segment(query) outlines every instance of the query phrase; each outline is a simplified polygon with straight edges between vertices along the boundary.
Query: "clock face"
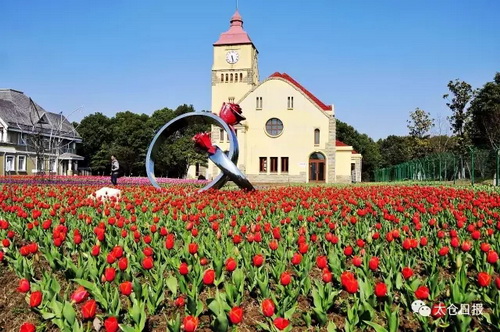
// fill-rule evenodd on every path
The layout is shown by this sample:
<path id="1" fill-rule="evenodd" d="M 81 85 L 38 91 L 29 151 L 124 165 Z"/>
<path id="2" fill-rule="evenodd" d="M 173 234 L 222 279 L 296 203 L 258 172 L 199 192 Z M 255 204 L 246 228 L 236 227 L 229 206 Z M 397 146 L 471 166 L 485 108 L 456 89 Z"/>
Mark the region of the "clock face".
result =
<path id="1" fill-rule="evenodd" d="M 235 64 L 239 59 L 239 55 L 237 51 L 233 50 L 229 51 L 228 51 L 226 55 L 226 61 L 230 64 Z"/>

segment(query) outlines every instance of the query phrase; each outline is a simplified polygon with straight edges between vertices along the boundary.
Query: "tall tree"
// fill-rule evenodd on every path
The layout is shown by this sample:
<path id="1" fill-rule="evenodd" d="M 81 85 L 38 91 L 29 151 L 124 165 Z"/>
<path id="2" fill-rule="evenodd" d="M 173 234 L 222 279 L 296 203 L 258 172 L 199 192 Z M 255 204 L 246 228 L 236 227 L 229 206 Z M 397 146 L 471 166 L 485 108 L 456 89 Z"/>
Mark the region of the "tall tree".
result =
<path id="1" fill-rule="evenodd" d="M 336 129 L 337 139 L 342 141 L 347 144 L 350 145 L 363 156 L 362 163 L 362 177 L 363 181 L 369 181 L 373 179 L 375 169 L 379 168 L 381 161 L 381 157 L 379 147 L 369 136 L 360 133 L 351 126 L 337 119 L 336 124 Z"/>
<path id="2" fill-rule="evenodd" d="M 475 94 L 475 90 L 473 90 L 471 85 L 463 81 L 457 79 L 454 81 L 450 81 L 447 86 L 451 94 L 451 101 L 450 98 L 450 94 L 443 95 L 444 100 L 445 99 L 449 101 L 445 104 L 452 110 L 452 115 L 450 118 L 450 123 L 454 134 L 458 136 L 460 145 L 467 145 L 470 143 L 469 138 L 469 131 L 468 133 L 470 118 L 470 113 L 468 107 Z"/>
<path id="3" fill-rule="evenodd" d="M 407 122 L 407 128 L 408 126 L 410 136 L 416 137 L 422 139 L 428 138 L 430 136 L 429 131 L 434 125 L 434 120 L 431 116 L 430 113 L 423 110 L 417 107 L 414 111 L 410 112 L 410 118 Z"/>
<path id="4" fill-rule="evenodd" d="M 452 130 L 457 137 L 457 144 L 454 150 L 464 157 L 460 159 L 460 170 L 459 177 L 465 177 L 465 170 L 469 166 L 467 162 L 470 148 L 472 147 L 470 135 L 471 130 L 471 118 L 469 109 L 470 101 L 474 98 L 475 90 L 473 90 L 471 85 L 463 81 L 457 79 L 453 81 L 448 82 L 448 88 L 451 94 L 451 101 L 449 93 L 442 96 L 449 101 L 446 104 L 452 112 L 452 116 L 449 118 Z"/>
<path id="5" fill-rule="evenodd" d="M 410 138 L 412 141 L 412 158 L 420 158 L 424 156 L 429 153 L 429 144 L 430 130 L 434 125 L 434 119 L 432 119 L 430 113 L 427 112 L 417 107 L 414 111 L 410 112 L 410 118 L 407 122 L 407 126 L 409 130 Z"/>
<path id="6" fill-rule="evenodd" d="M 500 72 L 497 72 L 493 80 L 495 81 L 486 83 L 478 92 L 471 104 L 470 111 L 472 116 L 473 142 L 477 145 L 495 149 L 500 148 Z"/>

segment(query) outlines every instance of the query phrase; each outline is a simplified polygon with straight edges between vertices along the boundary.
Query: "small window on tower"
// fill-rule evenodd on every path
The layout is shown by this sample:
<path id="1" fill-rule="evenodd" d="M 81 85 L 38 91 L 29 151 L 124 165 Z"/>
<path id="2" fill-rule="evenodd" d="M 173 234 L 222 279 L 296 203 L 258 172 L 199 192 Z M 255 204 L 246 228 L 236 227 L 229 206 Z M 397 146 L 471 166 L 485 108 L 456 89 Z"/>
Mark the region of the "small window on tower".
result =
<path id="1" fill-rule="evenodd" d="M 229 82 L 229 74 L 226 73 L 225 76 L 225 82 Z"/>
<path id="2" fill-rule="evenodd" d="M 287 108 L 289 109 L 293 109 L 294 105 L 293 107 L 293 97 L 288 97 L 288 103 Z"/>
<path id="3" fill-rule="evenodd" d="M 229 97 L 228 99 L 229 103 L 234 103 L 235 99 L 235 97 Z"/>
<path id="4" fill-rule="evenodd" d="M 231 72 L 230 77 L 230 81 L 232 84 L 233 80 L 233 75 Z"/>
<path id="5" fill-rule="evenodd" d="M 224 74 L 221 74 L 221 82 L 224 82 Z"/>
<path id="6" fill-rule="evenodd" d="M 242 73 L 238 74 L 240 75 L 240 82 L 243 82 L 243 74 Z"/>
<path id="7" fill-rule="evenodd" d="M 238 82 L 238 73 L 235 73 L 235 82 Z"/>

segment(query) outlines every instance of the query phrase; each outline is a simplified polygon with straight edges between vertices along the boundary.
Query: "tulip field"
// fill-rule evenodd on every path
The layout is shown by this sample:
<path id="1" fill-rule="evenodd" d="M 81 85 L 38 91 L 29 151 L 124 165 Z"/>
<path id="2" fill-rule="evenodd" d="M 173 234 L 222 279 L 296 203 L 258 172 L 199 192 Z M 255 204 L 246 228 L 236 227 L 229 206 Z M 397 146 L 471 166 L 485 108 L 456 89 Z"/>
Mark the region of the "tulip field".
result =
<path id="1" fill-rule="evenodd" d="M 498 331 L 500 324 L 500 193 L 492 188 L 408 185 L 304 186 L 282 186 L 250 192 L 226 190 L 197 193 L 197 186 L 168 184 L 160 190 L 145 184 L 118 185 L 123 194 L 117 199 L 97 200 L 91 194 L 103 186 L 91 181 L 87 184 L 61 180 L 56 184 L 32 184 L 25 182 L 1 184 L 0 203 L 0 331 L 378 331 Z"/>

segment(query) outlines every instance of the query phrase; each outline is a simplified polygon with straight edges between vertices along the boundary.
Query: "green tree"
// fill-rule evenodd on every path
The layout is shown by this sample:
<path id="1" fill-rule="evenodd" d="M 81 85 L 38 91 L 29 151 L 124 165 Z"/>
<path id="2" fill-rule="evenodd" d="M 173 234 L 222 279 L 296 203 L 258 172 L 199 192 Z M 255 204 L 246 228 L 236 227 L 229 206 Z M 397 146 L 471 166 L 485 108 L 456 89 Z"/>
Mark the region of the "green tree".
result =
<path id="1" fill-rule="evenodd" d="M 454 81 L 450 81 L 447 86 L 451 94 L 451 101 L 450 98 L 450 94 L 443 95 L 444 99 L 449 100 L 446 104 L 452 112 L 452 115 L 449 119 L 454 134 L 458 136 L 459 140 L 459 145 L 465 146 L 470 144 L 469 135 L 469 125 L 471 117 L 468 107 L 475 94 L 475 90 L 473 90 L 471 85 L 463 81 L 457 79 Z"/>
<path id="2" fill-rule="evenodd" d="M 380 151 L 381 159 L 380 167 L 388 167 L 406 162 L 412 159 L 413 152 L 412 149 L 412 138 L 407 136 L 399 136 L 391 135 L 386 138 L 378 140 L 377 143 L 379 147 Z"/>
<path id="3" fill-rule="evenodd" d="M 351 146 L 363 156 L 362 163 L 362 177 L 363 181 L 369 181 L 373 179 L 375 169 L 380 168 L 381 158 L 379 147 L 370 137 L 365 134 L 361 134 L 351 126 L 337 119 L 336 124 L 336 131 L 337 139 Z"/>
<path id="4" fill-rule="evenodd" d="M 412 153 L 412 158 L 420 158 L 424 156 L 429 153 L 429 144 L 430 130 L 434 125 L 434 119 L 432 119 L 429 113 L 417 107 L 414 111 L 410 112 L 410 118 L 411 119 L 407 120 L 407 125 L 411 139 Z"/>
<path id="5" fill-rule="evenodd" d="M 432 119 L 429 113 L 417 107 L 414 111 L 410 112 L 410 118 L 407 122 L 407 128 L 408 126 L 410 136 L 415 137 L 422 139 L 428 138 L 430 136 L 429 131 L 434 125 L 434 119 Z"/>
<path id="6" fill-rule="evenodd" d="M 84 165 L 92 168 L 93 173 L 103 174 L 109 166 L 110 160 L 109 151 L 108 147 L 113 140 L 112 126 L 114 121 L 101 113 L 97 112 L 97 113 L 88 115 L 78 124 L 75 127 L 82 138 L 82 144 L 77 144 L 77 153 L 85 158 Z"/>
<path id="7" fill-rule="evenodd" d="M 147 124 L 149 116 L 145 114 L 137 114 L 129 111 L 116 113 L 112 128 L 113 140 L 109 150 L 111 154 L 115 155 L 119 162 L 122 170 L 126 175 L 145 176 L 145 167 L 144 165 L 148 146 L 152 138 L 152 131 L 148 128 Z"/>
<path id="8" fill-rule="evenodd" d="M 472 138 L 475 145 L 496 149 L 500 148 L 500 72 L 497 72 L 493 82 L 486 83 L 478 92 L 471 104 L 470 110 L 472 117 Z"/>

